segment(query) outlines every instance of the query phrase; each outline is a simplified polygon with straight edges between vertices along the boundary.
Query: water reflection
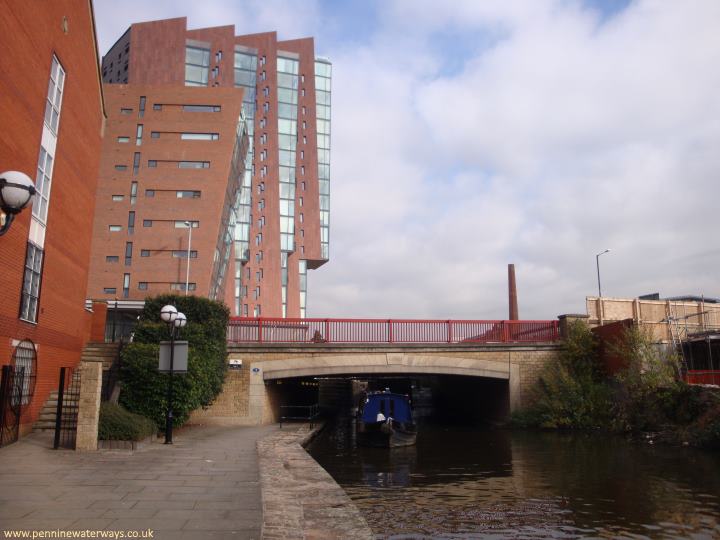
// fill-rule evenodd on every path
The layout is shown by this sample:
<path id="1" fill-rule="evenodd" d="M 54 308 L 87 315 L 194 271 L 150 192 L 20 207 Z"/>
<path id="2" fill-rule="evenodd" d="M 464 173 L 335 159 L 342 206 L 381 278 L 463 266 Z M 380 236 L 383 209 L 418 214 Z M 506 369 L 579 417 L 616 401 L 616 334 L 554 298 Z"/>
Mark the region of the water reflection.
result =
<path id="1" fill-rule="evenodd" d="M 421 426 L 417 446 L 391 449 L 356 448 L 352 422 L 345 421 L 324 432 L 308 449 L 312 455 L 338 482 L 354 500 L 379 538 L 579 538 L 583 537 L 698 538 L 720 538 L 720 459 L 717 455 L 693 450 L 632 444 L 620 438 L 605 436 L 487 430 L 458 426 Z"/>

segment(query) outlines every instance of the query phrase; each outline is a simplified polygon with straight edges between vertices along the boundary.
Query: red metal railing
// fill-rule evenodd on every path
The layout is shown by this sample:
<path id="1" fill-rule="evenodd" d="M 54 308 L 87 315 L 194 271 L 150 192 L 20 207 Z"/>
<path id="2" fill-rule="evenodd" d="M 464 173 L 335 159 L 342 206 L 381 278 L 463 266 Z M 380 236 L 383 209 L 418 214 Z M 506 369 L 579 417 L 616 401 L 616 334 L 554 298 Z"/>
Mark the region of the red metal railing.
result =
<path id="1" fill-rule="evenodd" d="M 230 319 L 227 335 L 228 342 L 235 343 L 440 343 L 497 343 L 551 342 L 559 339 L 558 321 L 520 321 L 434 320 L 366 319 L 306 319 L 250 318 L 235 317 Z"/>
<path id="2" fill-rule="evenodd" d="M 684 375 L 685 381 L 689 384 L 697 384 L 720 385 L 720 370 L 688 370 Z"/>

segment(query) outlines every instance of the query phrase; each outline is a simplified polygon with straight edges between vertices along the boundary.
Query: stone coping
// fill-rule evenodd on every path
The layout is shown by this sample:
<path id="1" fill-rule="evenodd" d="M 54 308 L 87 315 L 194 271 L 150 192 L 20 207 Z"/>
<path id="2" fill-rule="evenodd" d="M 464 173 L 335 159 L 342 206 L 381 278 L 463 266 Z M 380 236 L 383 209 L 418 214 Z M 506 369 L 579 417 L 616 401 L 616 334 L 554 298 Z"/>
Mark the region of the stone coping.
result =
<path id="1" fill-rule="evenodd" d="M 322 428 L 322 424 L 311 428 L 308 424 L 286 426 L 265 437 L 257 442 L 259 462 L 263 512 L 262 539 L 331 539 L 339 538 L 351 540 L 373 538 L 373 533 L 357 508 L 343 490 L 321 466 L 311 458 L 302 445 L 307 444 Z"/>

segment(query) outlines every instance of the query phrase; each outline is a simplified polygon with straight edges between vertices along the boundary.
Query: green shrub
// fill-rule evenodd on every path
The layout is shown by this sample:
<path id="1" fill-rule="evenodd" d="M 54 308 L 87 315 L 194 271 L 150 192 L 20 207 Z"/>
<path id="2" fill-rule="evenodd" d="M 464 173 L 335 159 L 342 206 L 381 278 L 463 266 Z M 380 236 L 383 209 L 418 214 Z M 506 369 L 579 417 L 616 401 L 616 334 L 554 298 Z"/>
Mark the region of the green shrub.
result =
<path id="1" fill-rule="evenodd" d="M 108 402 L 102 402 L 100 408 L 98 438 L 100 440 L 125 440 L 138 441 L 155 434 L 157 430 L 155 422 L 146 417 L 129 412 L 122 407 L 116 404 Z"/>
<path id="2" fill-rule="evenodd" d="M 604 376 L 598 357 L 597 342 L 587 326 L 579 320 L 570 325 L 568 335 L 557 358 L 547 364 L 544 368 L 535 387 L 531 407 L 514 415 L 513 420 L 518 425 L 533 425 L 546 428 L 564 428 L 587 429 L 608 427 L 612 419 L 612 390 Z"/>
<path id="3" fill-rule="evenodd" d="M 720 448 L 720 394 L 717 390 L 689 385 L 677 378 L 677 358 L 655 344 L 650 335 L 635 327 L 628 329 L 611 350 L 625 360 L 626 368 L 611 377 L 605 375 L 594 337 L 588 327 L 579 321 L 571 326 L 558 357 L 545 366 L 534 389 L 530 406 L 512 414 L 513 425 L 524 427 L 562 428 L 577 429 L 601 428 L 618 431 L 660 431 L 664 440 L 678 442 L 682 441 L 710 448 Z"/>
<path id="4" fill-rule="evenodd" d="M 173 426 L 180 426 L 186 421 L 193 410 L 209 406 L 222 389 L 226 370 L 226 331 L 230 312 L 223 304 L 199 297 L 164 295 L 147 299 L 134 334 L 134 341 L 123 348 L 121 373 L 122 389 L 119 401 L 129 410 L 153 419 L 159 428 L 164 430 L 167 405 L 168 374 L 158 373 L 159 341 L 170 339 L 168 326 L 160 321 L 160 309 L 167 304 L 171 304 L 186 315 L 188 322 L 186 327 L 180 331 L 179 338 L 189 342 L 188 373 L 173 376 Z"/>

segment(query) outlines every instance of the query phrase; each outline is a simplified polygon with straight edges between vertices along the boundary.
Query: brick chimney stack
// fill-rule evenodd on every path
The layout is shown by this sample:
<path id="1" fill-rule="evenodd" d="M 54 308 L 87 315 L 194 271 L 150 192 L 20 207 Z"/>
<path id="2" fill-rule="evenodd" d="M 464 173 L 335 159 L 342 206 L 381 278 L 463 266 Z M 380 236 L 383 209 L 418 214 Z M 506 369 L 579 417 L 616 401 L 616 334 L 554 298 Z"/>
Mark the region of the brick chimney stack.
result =
<path id="1" fill-rule="evenodd" d="M 517 294 L 515 272 L 514 264 L 508 264 L 508 283 L 509 305 L 509 320 L 519 320 Z"/>

